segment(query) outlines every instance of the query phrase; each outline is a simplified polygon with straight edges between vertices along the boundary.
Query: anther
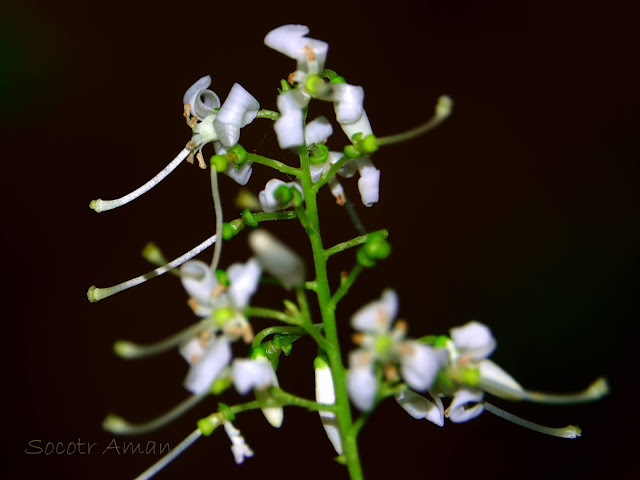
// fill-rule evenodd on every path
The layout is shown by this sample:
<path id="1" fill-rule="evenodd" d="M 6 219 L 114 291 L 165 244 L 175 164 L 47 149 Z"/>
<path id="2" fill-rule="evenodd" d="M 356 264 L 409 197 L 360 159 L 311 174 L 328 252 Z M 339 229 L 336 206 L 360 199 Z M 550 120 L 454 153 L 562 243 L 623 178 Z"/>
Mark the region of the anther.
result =
<path id="1" fill-rule="evenodd" d="M 206 169 L 206 165 L 204 160 L 203 155 L 201 151 L 198 151 L 198 152 L 195 157 L 198 160 L 199 166 L 201 169 Z"/>

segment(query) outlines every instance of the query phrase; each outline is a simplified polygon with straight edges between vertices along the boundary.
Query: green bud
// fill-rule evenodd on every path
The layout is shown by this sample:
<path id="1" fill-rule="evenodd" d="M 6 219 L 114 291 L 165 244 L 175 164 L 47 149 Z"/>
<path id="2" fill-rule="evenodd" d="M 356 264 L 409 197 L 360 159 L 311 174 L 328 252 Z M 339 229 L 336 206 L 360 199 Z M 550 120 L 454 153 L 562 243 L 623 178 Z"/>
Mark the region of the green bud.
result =
<path id="1" fill-rule="evenodd" d="M 343 151 L 344 155 L 348 157 L 349 158 L 358 158 L 362 156 L 361 154 L 354 145 L 346 145 Z"/>
<path id="2" fill-rule="evenodd" d="M 258 222 L 257 220 L 250 210 L 248 208 L 244 210 L 243 210 L 241 214 L 241 216 L 247 226 L 254 228 L 258 227 Z"/>
<path id="3" fill-rule="evenodd" d="M 230 240 L 234 237 L 241 231 L 244 229 L 245 225 L 244 220 L 241 219 L 237 219 L 227 223 L 223 223 L 222 234 L 223 240 L 227 241 Z"/>
<path id="4" fill-rule="evenodd" d="M 215 380 L 211 386 L 210 391 L 214 395 L 219 395 L 229 388 L 232 384 L 231 378 L 227 377 L 222 377 Z"/>
<path id="5" fill-rule="evenodd" d="M 234 310 L 228 306 L 227 308 L 223 308 L 217 309 L 214 313 L 214 318 L 217 325 L 221 327 L 227 323 L 235 314 Z"/>
<path id="6" fill-rule="evenodd" d="M 359 146 L 359 150 L 366 155 L 369 155 L 377 151 L 379 147 L 377 143 L 377 139 L 374 134 L 369 134 L 360 142 Z"/>
<path id="7" fill-rule="evenodd" d="M 376 265 L 376 261 L 373 257 L 372 259 L 365 251 L 363 246 L 357 250 L 356 255 L 357 262 L 361 265 L 365 267 L 370 268 Z"/>
<path id="8" fill-rule="evenodd" d="M 314 364 L 313 362 L 314 369 L 320 369 L 329 368 L 329 365 L 327 357 L 323 355 L 318 355 L 314 360 Z"/>
<path id="9" fill-rule="evenodd" d="M 308 75 L 305 81 L 305 89 L 313 96 L 320 94 L 322 94 L 325 89 L 325 83 L 321 77 L 317 75 Z"/>
<path id="10" fill-rule="evenodd" d="M 327 146 L 323 144 L 314 144 L 312 151 L 312 156 L 310 156 L 309 160 L 311 164 L 316 165 L 326 162 L 328 156 L 329 150 Z"/>
<path id="11" fill-rule="evenodd" d="M 440 335 L 434 340 L 433 344 L 434 348 L 447 348 L 448 345 L 450 341 L 451 341 L 449 337 L 445 335 Z"/>
<path id="12" fill-rule="evenodd" d="M 301 206 L 303 201 L 302 195 L 300 191 L 296 188 L 294 187 L 290 187 L 290 191 L 292 196 L 291 201 L 292 205 L 297 208 Z"/>
<path id="13" fill-rule="evenodd" d="M 273 193 L 274 198 L 278 203 L 280 206 L 288 204 L 292 198 L 292 192 L 289 186 L 285 185 L 281 185 L 277 187 Z"/>
<path id="14" fill-rule="evenodd" d="M 210 162 L 211 167 L 216 169 L 217 172 L 223 172 L 227 168 L 229 163 L 229 159 L 224 155 L 215 155 L 211 157 Z"/>
<path id="15" fill-rule="evenodd" d="M 229 286 L 230 282 L 226 271 L 222 269 L 217 269 L 215 273 L 218 281 L 221 285 L 225 286 Z"/>
<path id="16" fill-rule="evenodd" d="M 371 234 L 367 240 L 362 248 L 363 248 L 367 256 L 377 260 L 387 258 L 391 251 L 391 247 L 383 234 L 379 232 Z"/>
<path id="17" fill-rule="evenodd" d="M 210 417 L 206 417 L 201 419 L 197 421 L 197 426 L 203 436 L 208 436 L 212 434 L 215 429 L 219 424 L 219 422 L 214 422 Z"/>
<path id="18" fill-rule="evenodd" d="M 301 313 L 300 312 L 297 305 L 293 302 L 287 299 L 283 300 L 283 301 L 286 311 L 292 315 L 297 316 Z"/>
<path id="19" fill-rule="evenodd" d="M 231 159 L 234 163 L 236 168 L 239 168 L 243 166 L 247 159 L 247 153 L 245 149 L 241 145 L 237 144 L 227 150 L 227 157 Z"/>
<path id="20" fill-rule="evenodd" d="M 470 386 L 477 386 L 480 382 L 480 373 L 479 368 L 466 368 L 462 370 L 460 380 L 464 383 Z"/>
<path id="21" fill-rule="evenodd" d="M 339 83 L 347 83 L 346 79 L 343 77 L 339 75 L 334 76 L 336 77 L 331 78 L 329 83 L 334 83 L 332 84 Z"/>

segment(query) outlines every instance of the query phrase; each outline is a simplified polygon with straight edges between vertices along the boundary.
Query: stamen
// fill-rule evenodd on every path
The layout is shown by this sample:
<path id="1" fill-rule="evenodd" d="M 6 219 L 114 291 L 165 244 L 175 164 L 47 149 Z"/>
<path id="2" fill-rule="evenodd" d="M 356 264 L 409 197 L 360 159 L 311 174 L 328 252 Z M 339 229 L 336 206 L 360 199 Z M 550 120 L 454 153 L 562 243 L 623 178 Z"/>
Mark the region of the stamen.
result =
<path id="1" fill-rule="evenodd" d="M 179 345 L 184 340 L 195 336 L 213 325 L 211 319 L 207 318 L 167 338 L 155 343 L 146 345 L 137 344 L 133 342 L 123 340 L 119 340 L 114 343 L 114 352 L 120 357 L 126 359 L 136 359 L 155 355 L 172 349 Z"/>
<path id="2" fill-rule="evenodd" d="M 198 115 L 194 116 L 190 119 L 187 122 L 188 126 L 193 129 L 197 124 L 198 120 Z"/>
<path id="3" fill-rule="evenodd" d="M 107 200 L 97 199 L 90 202 L 90 208 L 99 213 L 105 211 L 117 208 L 132 201 L 147 192 L 161 181 L 168 175 L 186 158 L 190 155 L 191 151 L 188 144 L 169 164 L 154 177 L 142 186 L 130 193 L 120 198 L 113 200 Z"/>
<path id="4" fill-rule="evenodd" d="M 190 115 L 191 105 L 189 104 L 184 104 L 183 117 L 188 121 Z"/>
<path id="5" fill-rule="evenodd" d="M 435 108 L 435 112 L 432 118 L 426 122 L 408 131 L 393 135 L 377 138 L 377 145 L 380 146 L 404 142 L 427 133 L 442 123 L 451 113 L 453 103 L 450 97 L 443 95 L 439 97 L 438 102 Z"/>
<path id="6" fill-rule="evenodd" d="M 291 72 L 288 76 L 287 81 L 292 87 L 294 84 L 294 80 L 296 72 Z"/>
<path id="7" fill-rule="evenodd" d="M 168 424 L 189 410 L 197 404 L 203 399 L 209 395 L 208 391 L 202 394 L 193 395 L 184 400 L 168 411 L 161 415 L 147 422 L 141 423 L 131 423 L 119 416 L 110 413 L 103 421 L 102 426 L 108 432 L 120 435 L 135 435 L 144 434 L 158 429 Z"/>
<path id="8" fill-rule="evenodd" d="M 205 168 L 206 170 L 206 166 L 203 155 L 201 151 L 199 151 L 195 156 L 198 161 L 199 165 L 200 168 L 204 170 Z"/>
<path id="9" fill-rule="evenodd" d="M 147 480 L 151 478 L 196 441 L 202 434 L 199 429 L 196 429 L 169 453 L 153 465 L 134 480 Z"/>
<path id="10" fill-rule="evenodd" d="M 317 58 L 316 57 L 315 53 L 311 45 L 305 45 L 304 47 L 304 51 L 308 61 L 313 61 Z"/>
<path id="11" fill-rule="evenodd" d="M 138 285 L 150 279 L 163 274 L 170 270 L 179 266 L 183 263 L 192 258 L 216 242 L 217 235 L 214 235 L 209 238 L 180 257 L 165 265 L 145 274 L 111 287 L 103 288 L 98 288 L 94 286 L 90 287 L 87 293 L 87 296 L 90 302 L 95 302 L 115 294 L 119 292 Z"/>
<path id="12" fill-rule="evenodd" d="M 577 426 L 569 425 L 565 427 L 561 428 L 546 427 L 524 419 L 503 410 L 487 402 L 482 402 L 485 410 L 499 417 L 518 425 L 537 432 L 556 437 L 573 439 L 581 436 L 581 429 Z"/>

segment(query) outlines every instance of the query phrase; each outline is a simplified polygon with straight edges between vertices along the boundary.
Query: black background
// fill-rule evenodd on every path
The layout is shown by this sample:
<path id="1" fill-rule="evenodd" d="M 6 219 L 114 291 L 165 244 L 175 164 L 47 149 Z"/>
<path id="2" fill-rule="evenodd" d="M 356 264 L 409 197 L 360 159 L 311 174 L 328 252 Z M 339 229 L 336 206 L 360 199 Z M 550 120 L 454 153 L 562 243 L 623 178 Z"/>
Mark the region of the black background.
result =
<path id="1" fill-rule="evenodd" d="M 349 314 L 391 285 L 400 293 L 400 316 L 409 320 L 411 336 L 442 332 L 475 318 L 491 326 L 499 344 L 493 358 L 529 389 L 577 391 L 601 374 L 610 378 L 613 394 L 597 404 L 569 407 L 496 403 L 527 419 L 554 426 L 580 424 L 585 435 L 574 441 L 543 437 L 486 414 L 466 424 L 439 427 L 411 418 L 391 400 L 377 411 L 359 438 L 365 475 L 371 479 L 405 474 L 438 478 L 508 478 L 632 476 L 635 409 L 638 248 L 638 88 L 635 13 L 611 3 L 567 2 L 277 2 L 267 5 L 201 3 L 121 2 L 95 4 L 64 2 L 21 2 L 2 15 L 2 241 L 4 257 L 4 394 L 6 401 L 3 453 L 22 478 L 134 478 L 157 458 L 100 453 L 114 437 L 100 429 L 101 419 L 112 410 L 133 421 L 154 417 L 183 399 L 186 364 L 175 352 L 136 362 L 119 361 L 110 351 L 117 338 L 146 342 L 161 339 L 193 321 L 179 283 L 169 275 L 92 305 L 84 296 L 89 285 L 109 286 L 150 270 L 138 253 L 148 240 L 155 240 L 172 259 L 208 237 L 215 227 L 207 173 L 183 164 L 156 189 L 126 207 L 98 215 L 87 208 L 91 198 L 115 198 L 139 186 L 169 162 L 190 137 L 182 116 L 182 94 L 197 78 L 211 73 L 214 88 L 223 100 L 234 82 L 242 83 L 266 108 L 275 109 L 276 86 L 293 68 L 293 62 L 262 45 L 264 35 L 279 24 L 309 24 L 312 36 L 330 43 L 327 65 L 366 90 L 365 104 L 375 132 L 381 136 L 412 127 L 428 117 L 439 94 L 447 93 L 455 100 L 454 115 L 442 128 L 409 144 L 386 148 L 373 157 L 382 174 L 380 203 L 369 210 L 357 205 L 368 229 L 389 228 L 394 255 L 359 281 L 339 312 L 344 350 L 350 349 Z M 236 467 L 222 432 L 198 442 L 156 478 L 251 478 L 344 476 L 314 414 L 287 409 L 283 428 L 274 431 L 256 411 L 236 420 L 257 455 Z M 308 341 L 298 343 L 279 371 L 281 385 L 296 393 L 312 397 L 314 348 Z M 294 163 L 294 156 L 279 152 L 270 122 L 257 120 L 241 134 L 246 149 Z M 217 407 L 213 398 L 163 430 L 132 440 L 177 443 L 193 429 L 195 421 Z M 328 245 L 354 235 L 347 217 L 325 192 L 321 220 Z M 91 455 L 26 455 L 29 440 L 98 442 Z M 249 256 L 243 233 L 223 248 L 223 267 Z M 300 229 L 292 225 L 268 225 L 308 256 Z M 238 186 L 223 177 L 226 217 L 237 217 L 232 201 Z M 332 261 L 333 278 L 352 265 L 352 253 Z M 256 194 L 270 176 L 256 167 L 249 186 Z M 277 305 L 278 290 L 264 288 L 255 303 Z M 356 204 L 355 180 L 346 181 L 347 192 Z M 321 104 L 310 116 L 332 111 Z M 226 402 L 241 400 L 231 392 Z"/>

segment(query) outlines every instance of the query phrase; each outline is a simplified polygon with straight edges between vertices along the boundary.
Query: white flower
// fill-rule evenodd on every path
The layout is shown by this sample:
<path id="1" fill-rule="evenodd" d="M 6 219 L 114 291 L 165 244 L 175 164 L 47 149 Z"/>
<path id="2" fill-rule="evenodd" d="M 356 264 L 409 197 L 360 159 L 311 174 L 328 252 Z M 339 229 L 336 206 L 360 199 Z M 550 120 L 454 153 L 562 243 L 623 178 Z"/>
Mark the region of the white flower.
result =
<path id="1" fill-rule="evenodd" d="M 395 373 L 395 366 L 399 364 L 403 379 L 412 388 L 419 391 L 425 391 L 431 387 L 443 363 L 442 353 L 430 346 L 411 340 L 405 340 L 406 326 L 404 322 L 398 322 L 391 328 L 398 310 L 398 301 L 396 293 L 392 290 L 385 290 L 380 299 L 370 303 L 363 307 L 352 317 L 351 324 L 353 328 L 361 332 L 358 342 L 362 347 L 349 355 L 349 370 L 347 381 L 350 396 L 356 406 L 364 411 L 372 408 L 375 397 L 376 385 L 374 365 L 378 361 Z"/>
<path id="2" fill-rule="evenodd" d="M 180 351 L 183 356 L 191 366 L 184 383 L 185 388 L 194 394 L 201 394 L 206 392 L 214 381 L 229 363 L 232 355 L 229 341 L 223 336 L 216 337 L 211 334 L 208 339 L 201 337 L 194 338 L 185 343 Z"/>
<path id="3" fill-rule="evenodd" d="M 301 83 L 308 74 L 318 74 L 324 67 L 328 50 L 328 44 L 322 41 L 305 37 L 309 32 L 309 27 L 302 25 L 290 25 L 281 26 L 269 32 L 265 37 L 264 42 L 267 46 L 296 60 L 297 62 L 297 69 L 293 79 Z"/>
<path id="4" fill-rule="evenodd" d="M 497 344 L 489 328 L 485 325 L 476 321 L 472 321 L 462 326 L 450 329 L 451 338 L 459 355 L 469 357 L 475 360 L 486 358 L 491 355 L 495 349 Z"/>
<path id="5" fill-rule="evenodd" d="M 288 289 L 298 287 L 304 283 L 305 273 L 304 262 L 294 251 L 284 244 L 271 234 L 264 230 L 259 229 L 251 232 L 248 238 L 249 244 L 263 269 L 281 281 L 284 287 Z"/>
<path id="6" fill-rule="evenodd" d="M 262 401 L 266 401 L 271 397 L 267 389 L 271 385 L 278 387 L 279 385 L 274 369 L 266 356 L 259 354 L 256 358 L 248 359 L 238 359 L 234 360 L 232 368 L 232 378 L 237 391 L 243 395 L 253 390 L 257 400 Z M 269 423 L 278 429 L 282 424 L 283 420 L 283 408 L 279 406 L 262 408 L 262 412 Z"/>
<path id="7" fill-rule="evenodd" d="M 223 173 L 224 173 L 235 181 L 241 185 L 247 185 L 252 173 L 252 169 L 253 161 L 245 161 L 241 168 L 236 168 L 235 163 L 230 163 Z M 224 147 L 220 141 L 214 141 L 214 148 L 217 154 L 221 155 L 226 153 L 227 149 Z"/>
<path id="8" fill-rule="evenodd" d="M 326 142 L 329 136 L 333 133 L 333 129 L 329 121 L 323 116 L 321 116 L 308 123 L 305 128 L 305 143 L 308 147 L 313 144 Z"/>
<path id="9" fill-rule="evenodd" d="M 483 405 L 480 403 L 483 399 L 484 395 L 483 392 L 473 390 L 461 389 L 456 392 L 450 405 L 445 412 L 445 414 L 452 422 L 457 423 L 465 422 L 474 418 L 481 414 L 484 409 Z M 473 405 L 467 408 L 468 403 Z"/>
<path id="10" fill-rule="evenodd" d="M 215 113 L 214 109 L 220 107 L 220 100 L 216 93 L 208 89 L 211 83 L 211 77 L 207 75 L 195 82 L 186 92 L 183 97 L 183 104 L 190 106 L 190 112 L 197 116 L 198 120 L 202 120 L 209 115 Z"/>
<path id="11" fill-rule="evenodd" d="M 278 179 L 275 178 L 268 181 L 264 189 L 258 195 L 259 200 L 264 212 L 274 212 L 289 207 L 291 202 L 281 205 L 274 195 L 277 189 L 282 186 L 286 186 L 297 189 L 300 192 L 301 196 L 303 192 L 301 186 L 295 182 L 286 183 Z"/>
<path id="12" fill-rule="evenodd" d="M 248 445 L 238 429 L 236 429 L 230 421 L 225 421 L 224 425 L 225 431 L 232 444 L 231 448 L 236 464 L 242 464 L 245 458 L 253 457 L 254 453 Z"/>

